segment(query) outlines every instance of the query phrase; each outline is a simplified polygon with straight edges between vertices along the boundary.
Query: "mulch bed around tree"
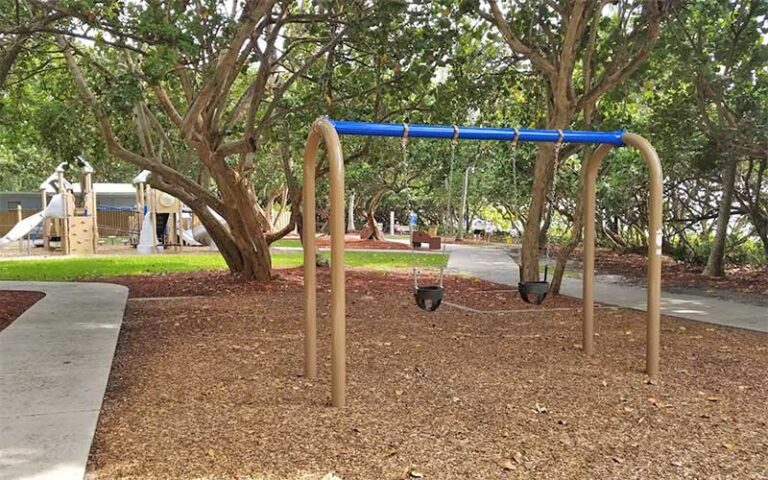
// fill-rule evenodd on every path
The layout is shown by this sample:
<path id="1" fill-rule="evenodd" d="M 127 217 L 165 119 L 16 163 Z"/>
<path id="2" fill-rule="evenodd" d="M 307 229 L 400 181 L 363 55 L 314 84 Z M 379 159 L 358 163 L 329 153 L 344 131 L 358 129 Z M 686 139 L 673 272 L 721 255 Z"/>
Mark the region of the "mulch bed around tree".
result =
<path id="1" fill-rule="evenodd" d="M 224 271 L 206 271 L 186 273 L 173 273 L 162 275 L 142 275 L 106 278 L 92 280 L 96 281 L 120 284 L 129 287 L 129 298 L 209 296 L 244 295 L 254 292 L 273 292 L 288 289 L 292 290 L 301 287 L 302 283 L 301 268 L 277 270 L 275 281 L 268 283 L 254 282 L 241 282 L 235 277 Z M 324 275 L 324 269 L 318 268 L 318 276 Z"/>
<path id="2" fill-rule="evenodd" d="M 182 297 L 232 295 L 243 295 L 252 292 L 271 292 L 288 291 L 302 288 L 303 277 L 301 268 L 277 270 L 276 280 L 268 284 L 257 282 L 240 282 L 228 273 L 220 271 L 168 274 L 164 275 L 115 277 L 103 280 L 112 283 L 116 283 L 130 287 L 130 298 Z M 538 306 L 524 303 L 514 287 L 473 278 L 446 275 L 444 279 L 445 301 L 483 311 L 561 308 L 580 308 L 582 304 L 581 300 L 564 296 L 547 297 L 542 305 Z M 377 274 L 377 288 L 386 288 L 410 297 L 413 291 L 413 277 L 407 272 L 388 272 Z M 361 292 L 366 292 L 370 281 L 370 274 L 362 270 L 348 269 L 346 274 L 348 289 L 353 296 Z M 437 273 L 426 269 L 419 276 L 419 284 L 431 284 L 438 282 Z M 329 268 L 318 268 L 318 278 L 322 281 L 327 281 Z"/>
<path id="3" fill-rule="evenodd" d="M 765 334 L 667 318 L 662 319 L 662 370 L 658 385 L 644 382 L 644 312 L 596 310 L 596 357 L 588 361 L 580 352 L 580 319 L 577 311 L 555 311 L 540 315 L 484 315 L 444 307 L 431 315 L 419 310 L 397 276 L 350 272 L 347 293 L 348 406 L 340 410 L 329 407 L 328 275 L 321 275 L 319 330 L 319 380 L 302 379 L 301 287 L 288 274 L 274 286 L 233 291 L 214 297 L 129 302 L 88 468 L 89 479 L 137 478 L 276 479 L 456 479 L 709 478 L 762 479 L 768 475 L 768 381 L 768 346 Z M 476 281 L 452 278 L 453 287 L 477 287 Z"/>
<path id="4" fill-rule="evenodd" d="M 406 244 L 392 241 L 364 240 L 360 239 L 359 235 L 345 235 L 345 248 L 350 249 L 363 249 L 386 250 L 410 250 L 410 247 Z M 316 246 L 320 248 L 330 248 L 330 236 L 321 236 L 316 239 Z"/>
<path id="5" fill-rule="evenodd" d="M 297 268 L 275 270 L 275 280 L 269 283 L 253 282 L 241 282 L 227 272 L 221 271 L 210 271 L 156 275 L 113 277 L 101 280 L 94 280 L 124 285 L 130 288 L 129 298 L 212 296 L 246 294 L 258 292 L 274 292 L 300 290 L 303 284 L 303 269 Z M 487 290 L 509 290 L 509 286 L 466 277 L 446 276 L 444 280 L 446 295 L 456 296 L 455 299 L 462 300 L 464 295 Z M 413 277 L 406 271 L 376 273 L 375 288 L 388 290 L 410 296 L 413 289 Z M 367 271 L 348 268 L 346 272 L 347 291 L 352 295 L 368 291 L 371 284 L 371 274 Z M 429 283 L 437 282 L 437 270 L 424 269 L 420 271 L 419 282 Z M 318 268 L 318 281 L 328 283 L 330 274 L 330 268 Z"/>
<path id="6" fill-rule="evenodd" d="M 42 292 L 22 291 L 14 291 L 0 290 L 0 331 L 4 330 L 8 326 L 25 311 L 46 295 Z"/>

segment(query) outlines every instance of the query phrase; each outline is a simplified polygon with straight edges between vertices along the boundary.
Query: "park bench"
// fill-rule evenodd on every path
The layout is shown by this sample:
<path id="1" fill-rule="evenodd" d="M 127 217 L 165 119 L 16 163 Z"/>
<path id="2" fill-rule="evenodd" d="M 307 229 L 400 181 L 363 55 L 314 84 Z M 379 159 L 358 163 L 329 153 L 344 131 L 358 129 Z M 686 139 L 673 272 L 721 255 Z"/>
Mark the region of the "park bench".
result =
<path id="1" fill-rule="evenodd" d="M 422 243 L 427 243 L 430 250 L 437 250 L 441 248 L 441 237 L 437 236 L 431 236 L 426 232 L 420 230 L 413 232 L 412 241 L 412 245 L 416 248 L 420 248 Z"/>

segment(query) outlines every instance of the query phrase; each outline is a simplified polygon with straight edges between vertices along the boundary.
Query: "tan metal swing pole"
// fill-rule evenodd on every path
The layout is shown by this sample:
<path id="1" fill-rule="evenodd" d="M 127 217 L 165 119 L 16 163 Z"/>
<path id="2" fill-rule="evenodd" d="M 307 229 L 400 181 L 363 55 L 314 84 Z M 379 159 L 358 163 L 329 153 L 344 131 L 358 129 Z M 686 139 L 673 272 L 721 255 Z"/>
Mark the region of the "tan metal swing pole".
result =
<path id="1" fill-rule="evenodd" d="M 313 125 L 306 143 L 304 161 L 303 202 L 304 281 L 305 341 L 305 377 L 312 379 L 317 377 L 316 278 L 316 263 L 315 236 L 316 232 L 315 209 L 315 183 L 317 152 L 320 141 L 324 141 L 329 162 L 331 225 L 331 321 L 332 406 L 343 407 L 346 401 L 345 305 L 344 236 L 344 164 L 340 141 L 335 128 L 326 118 L 319 118 Z"/>
<path id="2" fill-rule="evenodd" d="M 623 133 L 622 138 L 625 145 L 637 148 L 646 162 L 649 172 L 649 192 L 648 203 L 649 207 L 648 230 L 647 316 L 646 372 L 651 379 L 657 379 L 659 368 L 660 330 L 661 247 L 662 243 L 662 200 L 663 178 L 661 164 L 657 153 L 651 144 L 643 137 L 630 133 Z M 603 144 L 595 152 L 586 168 L 584 187 L 585 202 L 584 209 L 583 319 L 583 347 L 586 354 L 590 355 L 594 353 L 594 276 L 595 240 L 596 178 L 602 161 L 611 149 L 611 145 Z"/>

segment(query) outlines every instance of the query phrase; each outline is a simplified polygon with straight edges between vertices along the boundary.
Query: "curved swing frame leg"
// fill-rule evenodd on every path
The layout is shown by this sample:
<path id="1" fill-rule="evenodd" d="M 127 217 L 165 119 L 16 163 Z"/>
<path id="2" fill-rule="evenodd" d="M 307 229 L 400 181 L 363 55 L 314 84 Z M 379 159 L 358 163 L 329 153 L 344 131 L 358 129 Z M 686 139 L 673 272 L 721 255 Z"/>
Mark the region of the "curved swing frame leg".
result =
<path id="1" fill-rule="evenodd" d="M 332 391 L 331 402 L 334 407 L 342 407 L 346 404 L 345 301 L 345 277 L 344 258 L 345 254 L 344 233 L 344 215 L 345 211 L 344 192 L 344 163 L 340 140 L 336 129 L 327 119 L 321 118 L 314 122 L 306 143 L 304 159 L 303 198 L 302 211 L 303 215 L 304 283 L 305 378 L 313 379 L 317 378 L 317 336 L 316 313 L 317 306 L 316 289 L 316 248 L 315 237 L 316 233 L 315 206 L 316 187 L 315 182 L 317 153 L 320 142 L 324 142 L 329 163 L 330 191 L 331 273 L 331 337 Z"/>
<path id="2" fill-rule="evenodd" d="M 657 153 L 651 144 L 644 137 L 631 133 L 624 133 L 622 139 L 626 145 L 638 149 L 646 163 L 649 171 L 649 193 L 648 202 L 649 212 L 648 225 L 647 294 L 646 372 L 652 381 L 657 378 L 659 369 L 660 330 L 661 249 L 662 243 L 662 200 L 663 178 L 661 164 Z M 588 164 L 584 166 L 586 170 L 584 189 L 585 200 L 584 221 L 583 306 L 583 350 L 588 355 L 594 355 L 594 277 L 595 243 L 596 180 L 599 169 L 605 157 L 613 147 L 603 143 L 595 152 Z"/>

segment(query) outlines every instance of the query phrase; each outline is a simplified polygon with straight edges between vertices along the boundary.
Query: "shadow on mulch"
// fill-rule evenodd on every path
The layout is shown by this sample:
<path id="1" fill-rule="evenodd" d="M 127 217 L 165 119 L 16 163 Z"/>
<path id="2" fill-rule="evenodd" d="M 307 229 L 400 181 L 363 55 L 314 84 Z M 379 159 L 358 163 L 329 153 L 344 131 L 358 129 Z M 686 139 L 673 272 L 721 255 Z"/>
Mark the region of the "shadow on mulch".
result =
<path id="1" fill-rule="evenodd" d="M 299 275 L 285 274 L 282 281 L 260 289 L 252 286 L 205 298 L 129 302 L 88 468 L 88 478 L 322 479 L 331 471 L 344 480 L 424 478 L 446 479 L 507 478 L 569 479 L 594 478 L 763 478 L 768 472 L 766 461 L 768 417 L 768 348 L 764 334 L 668 318 L 662 320 L 662 371 L 658 385 L 644 382 L 645 320 L 643 312 L 596 310 L 596 357 L 587 360 L 580 351 L 580 316 L 575 310 L 486 316 L 445 307 L 430 315 L 414 306 L 408 276 L 349 272 L 347 298 L 348 407 L 329 408 L 330 375 L 327 273 L 322 273 L 319 295 L 319 380 L 302 379 L 302 313 Z M 491 288 L 471 279 L 449 278 L 451 291 Z"/>

